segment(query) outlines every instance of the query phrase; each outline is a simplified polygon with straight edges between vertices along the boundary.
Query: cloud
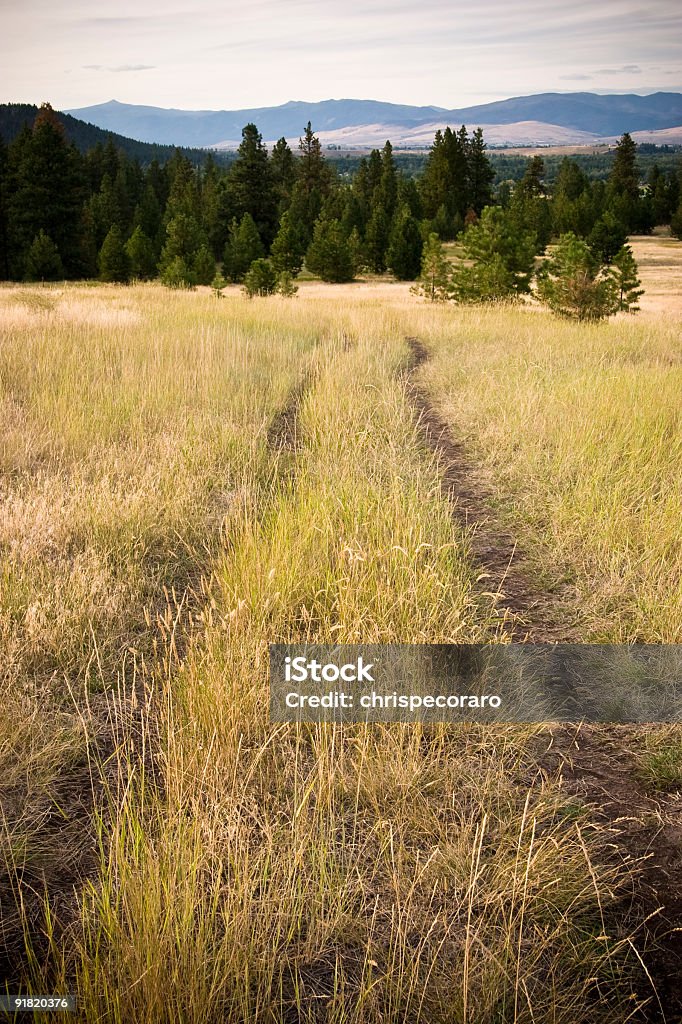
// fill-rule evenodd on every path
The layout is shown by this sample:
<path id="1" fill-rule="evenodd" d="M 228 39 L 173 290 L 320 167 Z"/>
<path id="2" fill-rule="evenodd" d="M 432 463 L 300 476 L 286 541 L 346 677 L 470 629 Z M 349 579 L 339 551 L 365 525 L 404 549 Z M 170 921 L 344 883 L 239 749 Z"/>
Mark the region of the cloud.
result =
<path id="1" fill-rule="evenodd" d="M 156 66 L 152 65 L 138 64 L 126 64 L 114 66 L 106 66 L 95 64 L 81 66 L 87 70 L 102 71 L 116 73 L 134 72 L 138 71 L 153 70 Z"/>
<path id="2" fill-rule="evenodd" d="M 575 73 L 571 74 L 567 74 L 561 75 L 558 77 L 562 80 L 571 81 L 586 81 L 591 80 L 593 76 L 588 74 Z"/>
<path id="3" fill-rule="evenodd" d="M 641 74 L 642 70 L 638 65 L 632 64 L 624 65 L 614 68 L 602 68 L 597 70 L 595 74 L 617 75 L 626 74 Z"/>

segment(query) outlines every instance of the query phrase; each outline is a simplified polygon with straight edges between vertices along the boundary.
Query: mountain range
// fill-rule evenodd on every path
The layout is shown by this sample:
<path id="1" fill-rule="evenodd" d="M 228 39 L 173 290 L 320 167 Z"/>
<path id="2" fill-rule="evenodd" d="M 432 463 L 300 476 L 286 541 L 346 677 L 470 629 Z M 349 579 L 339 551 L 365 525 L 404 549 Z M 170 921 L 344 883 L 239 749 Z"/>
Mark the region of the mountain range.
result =
<path id="1" fill-rule="evenodd" d="M 612 139 L 627 131 L 648 136 L 646 141 L 657 141 L 657 133 L 668 133 L 664 141 L 682 141 L 682 94 L 660 92 L 649 95 L 601 95 L 590 93 L 547 93 L 518 97 L 480 105 L 450 109 L 436 106 L 411 106 L 368 100 L 344 99 L 315 102 L 291 101 L 278 106 L 232 110 L 180 110 L 120 103 L 115 101 L 68 110 L 71 115 L 102 128 L 147 143 L 228 149 L 237 147 L 244 124 L 255 122 L 265 140 L 271 142 L 282 136 L 295 141 L 309 120 L 323 143 L 344 148 L 375 145 L 390 137 L 395 146 L 429 146 L 436 128 L 447 126 L 483 127 L 487 142 L 494 145 L 540 145 L 583 144 Z"/>

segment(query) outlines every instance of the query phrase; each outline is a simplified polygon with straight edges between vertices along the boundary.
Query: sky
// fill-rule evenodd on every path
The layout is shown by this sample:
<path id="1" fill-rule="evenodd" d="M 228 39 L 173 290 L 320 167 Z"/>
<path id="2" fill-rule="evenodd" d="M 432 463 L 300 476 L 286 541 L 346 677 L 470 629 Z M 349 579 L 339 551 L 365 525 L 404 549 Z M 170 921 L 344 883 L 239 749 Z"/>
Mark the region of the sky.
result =
<path id="1" fill-rule="evenodd" d="M 371 0 L 205 0 L 192 4 L 178 0 L 119 0 L 116 6 L 77 0 L 0 0 L 0 102 L 50 102 L 57 110 L 85 106 L 110 100 L 184 109 L 233 109 L 276 105 L 291 100 L 315 101 L 331 98 L 357 98 L 450 108 L 545 91 L 637 92 L 682 91 L 682 4 L 677 0 L 569 0 L 560 4 L 545 0 Z"/>

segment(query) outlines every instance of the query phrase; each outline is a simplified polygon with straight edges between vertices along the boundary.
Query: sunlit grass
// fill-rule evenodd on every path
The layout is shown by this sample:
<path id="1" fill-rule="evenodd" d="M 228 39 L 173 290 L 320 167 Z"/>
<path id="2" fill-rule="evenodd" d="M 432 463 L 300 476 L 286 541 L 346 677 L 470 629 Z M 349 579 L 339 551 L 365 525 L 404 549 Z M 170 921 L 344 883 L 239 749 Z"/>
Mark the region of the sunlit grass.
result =
<path id="1" fill-rule="evenodd" d="M 3 842 L 3 890 L 16 893 L 25 864 L 38 865 L 30 884 L 52 910 L 23 912 L 28 947 L 22 981 L 32 988 L 76 989 L 83 1020 L 126 1022 L 394 1021 L 460 1024 L 621 1022 L 650 991 L 636 987 L 638 965 L 617 912 L 631 876 L 609 858 L 610 833 L 538 771 L 525 727 L 303 727 L 270 725 L 267 716 L 268 643 L 279 640 L 443 642 L 496 640 L 491 600 L 478 592 L 467 540 L 440 493 L 439 467 L 420 439 L 405 382 L 408 334 L 422 335 L 435 354 L 423 377 L 438 397 L 468 388 L 469 418 L 443 406 L 504 486 L 514 487 L 513 444 L 492 444 L 528 417 L 500 406 L 503 368 L 492 341 L 493 314 L 434 310 L 406 299 L 313 293 L 292 301 L 170 293 L 153 286 L 136 288 L 9 289 L 0 296 L 5 325 L 0 364 L 8 429 L 2 455 L 2 635 L 8 715 L 0 723 L 0 769 L 12 765 Z M 86 882 L 74 871 L 68 928 L 59 919 L 60 860 L 80 858 L 80 844 L 89 848 Z M 592 342 L 560 331 L 554 343 L 571 367 L 592 351 Z M 297 390 L 301 393 L 295 440 L 270 433 Z M 529 361 L 536 314 L 504 321 Z M 30 827 L 38 809 L 58 803 L 65 817 L 40 832 Z M 530 427 L 522 437 L 538 464 L 527 478 L 539 494 L 544 477 Z M 528 496 L 516 507 L 537 531 L 544 521 Z M 534 408 L 517 383 L 504 394 Z M 94 790 L 74 807 L 73 788 Z M 559 378 L 544 381 L 550 404 Z"/>

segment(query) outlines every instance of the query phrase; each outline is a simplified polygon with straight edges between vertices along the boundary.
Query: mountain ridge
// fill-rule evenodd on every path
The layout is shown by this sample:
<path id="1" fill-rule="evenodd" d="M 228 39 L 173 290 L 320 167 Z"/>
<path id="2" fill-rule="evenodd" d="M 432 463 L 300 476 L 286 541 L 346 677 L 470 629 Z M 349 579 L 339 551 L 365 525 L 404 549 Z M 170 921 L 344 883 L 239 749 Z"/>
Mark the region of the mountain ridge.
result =
<path id="1" fill-rule="evenodd" d="M 381 125 L 408 129 L 429 124 L 507 125 L 532 122 L 590 135 L 595 139 L 620 135 L 625 131 L 654 131 L 682 126 L 682 93 L 624 94 L 604 95 L 584 92 L 580 93 L 540 93 L 465 107 L 413 106 L 373 100 L 335 99 L 311 102 L 291 100 L 277 106 L 222 110 L 187 110 L 124 103 L 114 100 L 92 106 L 69 109 L 67 113 L 107 130 L 144 142 L 206 148 L 239 141 L 244 124 L 254 122 L 265 140 L 298 137 L 309 119 L 318 134 Z M 361 133 L 356 133 L 356 145 L 361 145 Z"/>

